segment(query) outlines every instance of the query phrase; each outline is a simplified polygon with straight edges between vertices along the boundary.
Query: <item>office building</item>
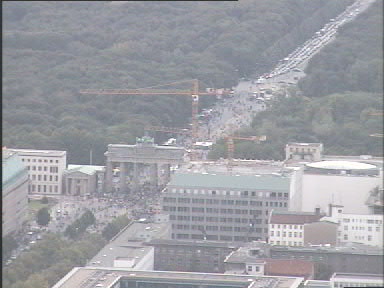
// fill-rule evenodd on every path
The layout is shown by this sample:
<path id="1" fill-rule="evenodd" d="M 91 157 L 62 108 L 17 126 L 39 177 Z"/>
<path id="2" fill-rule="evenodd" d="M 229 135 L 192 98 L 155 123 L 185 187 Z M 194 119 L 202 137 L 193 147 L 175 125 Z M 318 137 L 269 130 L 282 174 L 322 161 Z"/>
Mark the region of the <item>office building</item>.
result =
<path id="1" fill-rule="evenodd" d="M 23 223 L 27 220 L 28 208 L 28 172 L 26 168 L 17 153 L 4 148 L 3 147 L 2 154 L 2 228 L 3 236 L 19 231 L 22 227 Z"/>
<path id="2" fill-rule="evenodd" d="M 61 195 L 63 188 L 63 173 L 66 168 L 66 151 L 46 150 L 16 149 L 10 149 L 10 151 L 17 152 L 28 171 L 28 175 L 30 180 L 29 185 L 29 194 L 50 195 Z"/>
<path id="3" fill-rule="evenodd" d="M 268 222 L 269 214 L 272 209 L 279 210 L 288 210 L 290 187 L 290 178 L 280 175 L 241 175 L 189 173 L 176 173 L 161 194 L 163 212 L 169 213 L 172 226 L 172 239 L 195 239 L 218 240 L 230 242 L 262 240 L 266 240 L 268 236 Z"/>
<path id="4" fill-rule="evenodd" d="M 202 273 L 181 272 L 147 271 L 128 271 L 123 269 L 104 267 L 100 268 L 82 267 L 75 267 L 57 283 L 52 288 L 96 287 L 111 288 L 168 288 L 172 287 L 177 288 L 256 288 L 298 288 L 301 284 L 304 278 L 296 277 L 283 277 L 243 275 L 234 275 Z"/>

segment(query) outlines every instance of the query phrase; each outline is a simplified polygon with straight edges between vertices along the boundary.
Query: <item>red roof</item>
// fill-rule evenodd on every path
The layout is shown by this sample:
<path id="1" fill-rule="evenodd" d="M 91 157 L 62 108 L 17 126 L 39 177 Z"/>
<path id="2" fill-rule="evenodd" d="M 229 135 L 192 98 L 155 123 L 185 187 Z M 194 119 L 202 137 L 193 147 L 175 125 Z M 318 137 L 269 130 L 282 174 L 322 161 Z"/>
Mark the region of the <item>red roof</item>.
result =
<path id="1" fill-rule="evenodd" d="M 325 215 L 307 214 L 299 214 L 301 213 L 293 214 L 281 214 L 283 213 L 276 214 L 272 213 L 270 223 L 273 224 L 293 224 L 302 225 L 306 223 L 311 223 L 319 221 Z"/>
<path id="2" fill-rule="evenodd" d="M 263 259 L 266 261 L 265 270 L 265 275 L 272 276 L 283 276 L 304 277 L 305 279 L 312 278 L 314 274 L 314 264 L 308 261 L 296 259 Z"/>

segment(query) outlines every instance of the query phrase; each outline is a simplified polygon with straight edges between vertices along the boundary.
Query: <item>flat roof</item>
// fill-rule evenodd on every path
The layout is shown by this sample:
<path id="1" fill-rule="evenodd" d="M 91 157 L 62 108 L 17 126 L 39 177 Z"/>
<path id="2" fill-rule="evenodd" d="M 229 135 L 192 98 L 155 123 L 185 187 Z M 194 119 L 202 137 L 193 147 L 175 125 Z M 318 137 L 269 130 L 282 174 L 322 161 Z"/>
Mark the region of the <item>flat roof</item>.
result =
<path id="1" fill-rule="evenodd" d="M 384 278 L 383 280 L 384 275 L 382 274 L 378 274 L 358 273 L 345 273 L 337 272 L 333 274 L 330 280 L 333 281 L 338 281 L 343 280 L 347 281 L 352 279 L 357 280 L 374 280 L 379 282 L 382 283 L 384 282 Z"/>
<path id="2" fill-rule="evenodd" d="M 217 188 L 230 189 L 253 190 L 281 191 L 288 192 L 290 188 L 290 177 L 271 175 L 266 174 L 262 175 L 235 175 L 192 173 L 177 173 L 172 176 L 168 186 L 186 187 L 193 188 Z"/>
<path id="3" fill-rule="evenodd" d="M 321 161 L 319 162 L 309 163 L 305 165 L 308 167 L 325 169 L 346 170 L 363 170 L 372 169 L 376 169 L 378 168 L 374 165 L 359 162 L 347 161 Z"/>
<path id="4" fill-rule="evenodd" d="M 76 171 L 90 175 L 91 175 L 99 171 L 103 171 L 105 170 L 105 166 L 87 165 L 74 165 L 70 164 L 67 168 L 65 172 L 65 173 L 69 173 L 76 172 Z"/>
<path id="5" fill-rule="evenodd" d="M 292 251 L 292 252 L 315 253 L 329 253 L 352 254 L 356 254 L 373 255 L 380 256 L 384 255 L 382 247 L 366 245 L 357 243 L 347 246 L 329 247 L 324 246 L 320 247 L 310 247 L 276 246 L 271 246 L 270 251 L 283 252 L 287 252 Z"/>
<path id="6" fill-rule="evenodd" d="M 42 156 L 40 157 L 49 156 L 62 156 L 66 155 L 66 151 L 54 150 L 44 150 L 26 149 L 20 149 L 6 148 L 9 149 L 11 151 L 19 152 L 17 153 L 21 156 Z"/>
<path id="7" fill-rule="evenodd" d="M 128 271 L 123 269 L 107 267 L 98 268 L 92 267 L 75 267 L 71 271 L 51 288 L 95 287 L 100 282 L 104 288 L 110 287 L 124 279 L 129 279 L 133 281 L 147 282 L 152 284 L 159 283 L 190 284 L 196 284 L 227 285 L 240 288 L 250 288 L 255 287 L 264 288 L 298 288 L 304 279 L 300 277 L 261 276 L 245 275 L 239 275 L 212 273 L 181 272 L 167 271 Z"/>
<path id="8" fill-rule="evenodd" d="M 144 223 L 135 221 L 132 222 L 105 246 L 89 261 L 88 266 L 105 267 L 114 267 L 114 262 L 118 257 L 122 257 L 134 259 L 133 268 L 141 261 L 143 257 L 149 253 L 154 248 L 143 244 L 147 239 L 139 238 L 140 233 L 144 232 L 152 234 L 159 238 L 163 238 L 167 236 L 167 231 L 170 224 L 168 223 Z"/>

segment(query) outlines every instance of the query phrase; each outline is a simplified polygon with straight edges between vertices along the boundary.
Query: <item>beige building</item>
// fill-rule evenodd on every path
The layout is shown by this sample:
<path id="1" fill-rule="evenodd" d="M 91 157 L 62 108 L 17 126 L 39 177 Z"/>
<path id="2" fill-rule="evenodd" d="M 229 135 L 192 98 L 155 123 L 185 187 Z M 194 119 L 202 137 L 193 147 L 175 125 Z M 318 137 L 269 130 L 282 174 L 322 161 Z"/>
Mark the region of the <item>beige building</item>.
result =
<path id="1" fill-rule="evenodd" d="M 298 161 L 307 162 L 320 161 L 322 157 L 323 148 L 323 144 L 321 143 L 301 143 L 291 142 L 286 144 L 285 151 L 286 157 L 285 161 Z"/>
<path id="2" fill-rule="evenodd" d="M 17 231 L 21 229 L 23 224 L 26 219 L 28 210 L 28 172 L 17 154 L 6 149 L 3 149 L 2 154 L 2 228 L 3 236 Z"/>
<path id="3" fill-rule="evenodd" d="M 103 190 L 105 166 L 79 165 L 68 165 L 68 169 L 64 171 L 64 184 L 65 182 L 64 190 L 64 194 L 69 195 L 86 195 L 98 193 L 102 193 Z"/>
<path id="4" fill-rule="evenodd" d="M 17 152 L 25 166 L 27 167 L 29 179 L 29 194 L 38 194 L 42 195 L 46 194 L 51 195 L 58 195 L 62 194 L 63 180 L 63 173 L 66 168 L 66 151 L 46 150 L 18 149 L 9 149 L 10 151 Z"/>
<path id="5" fill-rule="evenodd" d="M 272 211 L 269 223 L 269 242 L 271 245 L 292 246 L 329 245 L 336 245 L 337 241 L 337 235 L 338 223 L 330 221 L 322 221 L 324 214 L 320 214 L 318 210 L 313 213 L 311 212 L 296 212 L 276 211 Z"/>

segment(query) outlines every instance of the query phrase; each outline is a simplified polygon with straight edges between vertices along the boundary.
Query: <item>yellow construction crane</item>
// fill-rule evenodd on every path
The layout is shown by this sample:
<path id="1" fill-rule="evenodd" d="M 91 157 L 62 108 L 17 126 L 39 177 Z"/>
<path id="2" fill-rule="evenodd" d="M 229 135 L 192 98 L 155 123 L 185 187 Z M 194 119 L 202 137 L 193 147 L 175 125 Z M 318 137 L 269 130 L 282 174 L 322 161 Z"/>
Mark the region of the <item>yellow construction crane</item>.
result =
<path id="1" fill-rule="evenodd" d="M 166 84 L 142 88 L 134 89 L 89 89 L 81 90 L 79 94 L 86 94 L 109 95 L 174 95 L 191 96 L 192 100 L 192 129 L 191 133 L 192 139 L 192 143 L 195 143 L 198 137 L 198 106 L 199 96 L 205 95 L 208 96 L 217 96 L 219 91 L 214 90 L 207 92 L 199 92 L 199 82 L 196 78 L 192 80 L 187 80 L 174 82 Z M 179 85 L 185 83 L 192 83 L 192 90 L 157 90 L 153 88 L 175 85 Z M 230 93 L 230 91 L 225 90 L 221 90 L 220 93 L 223 94 Z"/>
<path id="2" fill-rule="evenodd" d="M 243 137 L 233 136 L 226 136 L 227 149 L 228 165 L 228 170 L 232 170 L 233 163 L 234 145 L 234 139 L 239 140 L 257 141 L 258 142 L 266 141 L 266 136 L 264 135 L 260 136 Z"/>

